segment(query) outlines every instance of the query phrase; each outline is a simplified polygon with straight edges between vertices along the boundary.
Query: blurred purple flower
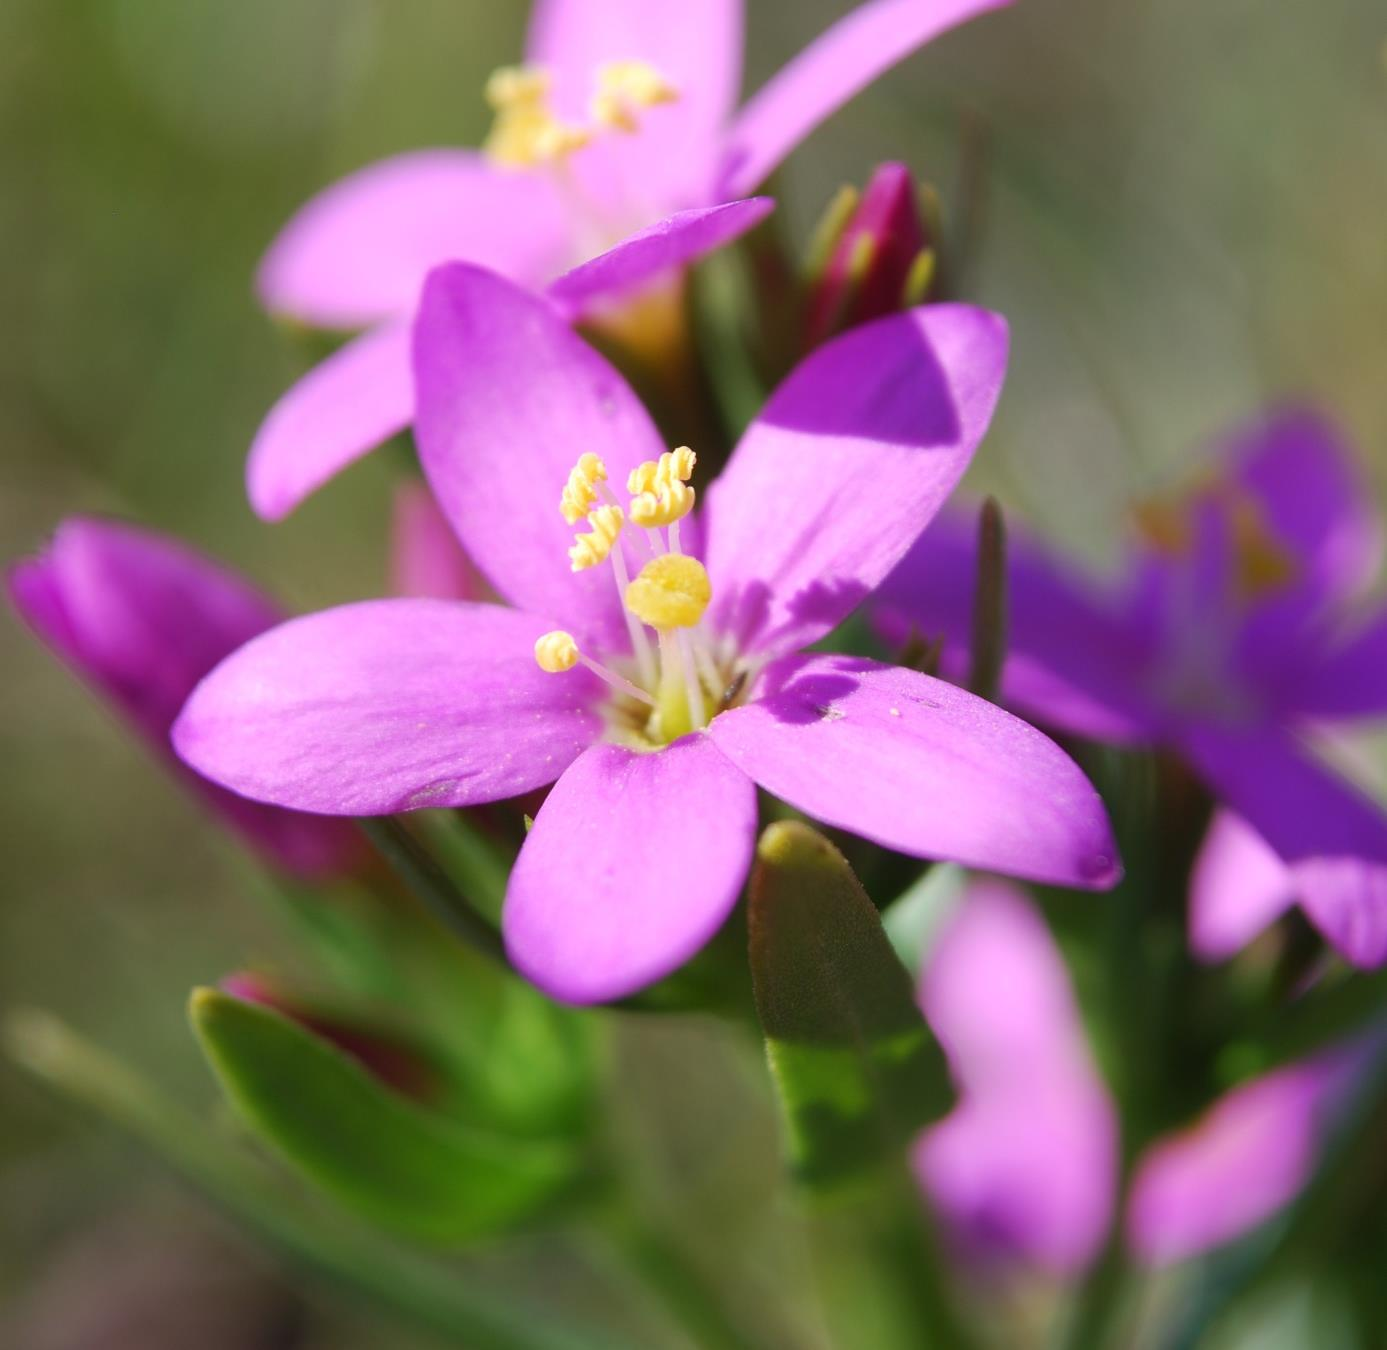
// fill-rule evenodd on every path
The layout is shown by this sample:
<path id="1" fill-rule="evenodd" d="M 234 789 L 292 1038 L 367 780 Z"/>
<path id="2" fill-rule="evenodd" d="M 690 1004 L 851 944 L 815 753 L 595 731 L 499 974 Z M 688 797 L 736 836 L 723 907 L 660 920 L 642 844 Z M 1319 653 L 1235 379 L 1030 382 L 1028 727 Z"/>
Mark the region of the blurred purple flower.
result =
<path id="1" fill-rule="evenodd" d="M 731 201 L 756 187 L 813 128 L 891 66 L 944 30 L 1009 0 L 873 0 L 838 21 L 736 111 L 742 52 L 741 0 L 709 0 L 667 7 L 642 0 L 539 0 L 532 15 L 523 68 L 498 72 L 487 92 L 499 115 L 486 152 L 438 149 L 405 154 L 363 169 L 313 198 L 288 224 L 263 260 L 257 289 L 269 310 L 314 326 L 369 330 L 312 371 L 279 401 L 257 434 L 247 471 L 250 500 L 260 516 L 277 520 L 349 463 L 410 424 L 409 325 L 425 275 L 441 262 L 472 261 L 536 290 L 568 270 L 548 291 L 570 316 L 668 275 L 753 226 L 770 208 L 768 200 Z M 610 249 L 602 267 L 578 266 Z"/>
<path id="2" fill-rule="evenodd" d="M 390 564 L 391 594 L 412 597 L 465 600 L 493 599 L 490 589 L 462 549 L 450 525 L 424 482 L 410 481 L 397 486 L 393 507 Z"/>
<path id="3" fill-rule="evenodd" d="M 1006 1258 L 1066 1279 L 1081 1273 L 1097 1255 L 1114 1217 L 1119 1125 L 1105 1085 L 1093 1064 L 1064 963 L 1039 915 L 1017 889 L 996 881 L 972 884 L 931 953 L 923 976 L 921 1003 L 949 1056 L 962 1099 L 952 1115 L 922 1134 L 915 1151 L 916 1174 L 965 1255 L 978 1259 Z M 1237 1086 L 1212 1106 L 1195 1124 L 1152 1144 L 1136 1166 L 1127 1220 L 1127 1241 L 1138 1258 L 1153 1266 L 1189 1257 L 1246 1233 L 1296 1196 L 1315 1166 L 1324 1132 L 1362 1060 L 1359 1050 L 1336 1049 Z"/>
<path id="4" fill-rule="evenodd" d="M 351 605 L 292 622 L 249 644 L 201 683 L 178 722 L 174 741 L 189 765 L 251 797 L 331 814 L 373 814 L 495 801 L 557 782 L 538 814 L 510 878 L 503 928 L 514 964 L 553 996 L 580 1003 L 619 997 L 671 971 L 704 945 L 735 905 L 754 845 L 757 783 L 812 815 L 892 848 L 1085 887 L 1110 886 L 1119 872 L 1108 824 L 1096 794 L 1069 758 L 1026 724 L 936 679 L 855 658 L 793 654 L 828 633 L 898 562 L 962 474 L 990 419 L 1006 367 L 1006 326 L 997 316 L 963 306 L 931 306 L 862 327 L 816 351 L 774 393 L 709 494 L 700 561 L 680 546 L 680 518 L 692 505 L 689 451 L 666 452 L 648 415 L 616 371 L 537 297 L 475 266 L 454 263 L 430 275 L 417 326 L 420 458 L 428 480 L 468 555 L 511 607 L 412 600 Z M 631 504 L 597 503 L 623 482 Z M 573 521 L 593 526 L 571 546 Z M 644 508 L 665 513 L 642 529 Z"/>
<path id="5" fill-rule="evenodd" d="M 195 684 L 225 656 L 283 619 L 282 613 L 246 582 L 172 539 L 112 521 L 77 516 L 60 523 L 45 553 L 14 565 L 8 573 L 9 594 L 17 610 L 42 641 L 139 732 L 215 812 L 271 864 L 294 875 L 323 878 L 352 869 L 363 851 L 353 830 L 341 822 L 262 805 L 229 793 L 186 771 L 170 752 L 169 729 Z"/>
<path id="6" fill-rule="evenodd" d="M 1347 451 L 1329 426 L 1308 412 L 1286 412 L 1255 423 L 1220 449 L 1215 472 L 1178 506 L 1147 506 L 1138 513 L 1144 536 L 1132 551 L 1125 577 L 1109 587 L 1083 577 L 1018 530 L 1009 532 L 1010 634 L 1002 700 L 1037 720 L 1100 740 L 1168 745 L 1189 761 L 1217 798 L 1238 814 L 1292 870 L 1306 910 L 1350 962 L 1376 966 L 1387 956 L 1380 918 L 1382 882 L 1375 869 L 1387 863 L 1387 815 L 1365 794 L 1325 766 L 1306 741 L 1326 721 L 1387 714 L 1387 609 L 1362 615 L 1362 591 L 1377 569 L 1382 545 L 1378 525 Z M 966 663 L 975 563 L 974 526 L 959 515 L 938 521 L 879 592 L 878 624 L 890 640 L 903 640 L 912 627 L 947 638 L 942 668 L 957 676 Z"/>

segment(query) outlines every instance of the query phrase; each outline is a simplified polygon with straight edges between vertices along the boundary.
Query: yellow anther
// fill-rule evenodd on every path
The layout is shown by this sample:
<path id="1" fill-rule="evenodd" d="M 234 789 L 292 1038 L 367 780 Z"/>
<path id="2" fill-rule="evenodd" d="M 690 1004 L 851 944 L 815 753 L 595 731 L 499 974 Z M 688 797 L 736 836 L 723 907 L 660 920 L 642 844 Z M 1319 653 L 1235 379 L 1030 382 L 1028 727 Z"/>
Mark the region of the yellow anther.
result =
<path id="1" fill-rule="evenodd" d="M 625 590 L 626 608 L 645 624 L 658 629 L 693 627 L 700 621 L 711 598 L 711 587 L 705 568 L 695 559 L 683 554 L 661 554 L 647 563 Z"/>
<path id="2" fill-rule="evenodd" d="M 579 572 L 597 565 L 606 560 L 619 535 L 624 522 L 624 515 L 620 507 L 605 504 L 588 513 L 587 522 L 591 528 L 589 532 L 578 534 L 568 554 L 572 571 Z"/>
<path id="3" fill-rule="evenodd" d="M 678 100 L 678 91 L 653 65 L 640 60 L 625 60 L 605 63 L 598 68 L 595 91 L 590 104 L 590 114 L 598 126 L 633 134 L 639 129 L 639 113 L 646 109 Z"/>
<path id="4" fill-rule="evenodd" d="M 597 500 L 597 483 L 607 479 L 607 470 L 602 460 L 595 453 L 587 452 L 580 456 L 569 476 L 561 497 L 560 509 L 566 522 L 574 525 L 586 516 Z"/>
<path id="5" fill-rule="evenodd" d="M 543 671 L 553 674 L 568 671 L 579 662 L 579 650 L 575 640 L 571 634 L 562 630 L 553 630 L 542 635 L 536 641 L 534 648 L 536 662 Z"/>
<path id="6" fill-rule="evenodd" d="M 484 147 L 485 152 L 494 162 L 514 167 L 531 167 L 560 159 L 587 145 L 592 140 L 592 131 L 586 127 L 561 121 L 554 113 L 549 102 L 551 78 L 543 69 L 528 65 L 498 69 L 487 81 L 486 98 L 497 114 Z"/>
<path id="7" fill-rule="evenodd" d="M 657 461 L 648 461 L 641 464 L 629 475 L 627 486 L 632 496 L 628 514 L 633 523 L 645 528 L 668 525 L 688 514 L 695 503 L 695 490 L 687 485 L 696 463 L 696 455 L 688 446 L 682 446 L 661 455 Z"/>

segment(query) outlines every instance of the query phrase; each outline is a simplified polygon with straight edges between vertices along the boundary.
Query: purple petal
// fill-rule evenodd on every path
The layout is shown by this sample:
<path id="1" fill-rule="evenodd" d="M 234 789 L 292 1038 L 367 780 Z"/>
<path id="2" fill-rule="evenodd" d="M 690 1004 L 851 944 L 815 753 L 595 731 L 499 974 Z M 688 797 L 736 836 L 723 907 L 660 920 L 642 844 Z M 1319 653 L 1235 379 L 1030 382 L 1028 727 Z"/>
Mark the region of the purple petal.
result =
<path id="1" fill-rule="evenodd" d="M 682 211 L 640 231 L 606 252 L 566 273 L 548 286 L 547 295 L 569 315 L 578 315 L 595 303 L 627 295 L 665 274 L 725 245 L 763 220 L 775 208 L 772 198 L 758 197 L 715 206 Z"/>
<path id="2" fill-rule="evenodd" d="M 409 597 L 481 601 L 490 598 L 487 586 L 460 547 L 450 526 L 425 484 L 412 481 L 401 484 L 396 490 L 392 522 L 391 553 L 391 589 L 394 594 Z"/>
<path id="3" fill-rule="evenodd" d="M 619 597 L 607 565 L 573 575 L 566 555 L 574 534 L 560 513 L 558 498 L 579 455 L 593 450 L 605 460 L 612 484 L 621 492 L 631 469 L 667 448 L 642 405 L 610 363 L 575 336 L 549 303 L 478 267 L 451 264 L 432 273 L 426 286 L 414 335 L 417 394 L 416 434 L 422 468 L 467 553 L 501 594 L 523 609 L 560 616 L 569 630 L 594 638 L 604 650 L 617 650 L 627 642 Z"/>
<path id="4" fill-rule="evenodd" d="M 264 520 L 282 520 L 316 489 L 371 450 L 407 428 L 412 418 L 414 397 L 410 358 L 410 329 L 406 322 L 385 324 L 345 344 L 296 383 L 276 403 L 255 435 L 247 465 L 247 490 L 253 508 Z"/>
<path id="5" fill-rule="evenodd" d="M 1387 814 L 1348 781 L 1319 763 L 1307 749 L 1285 732 L 1256 728 L 1221 728 L 1211 724 L 1186 730 L 1181 741 L 1184 752 L 1220 800 L 1243 816 L 1284 861 L 1294 863 L 1310 857 L 1356 857 L 1366 861 L 1387 862 Z"/>
<path id="6" fill-rule="evenodd" d="M 680 92 L 676 102 L 642 111 L 636 134 L 606 134 L 571 159 L 569 169 L 606 215 L 620 218 L 613 237 L 673 210 L 706 204 L 715 199 L 711 193 L 722 135 L 739 91 L 742 49 L 742 0 L 701 0 L 695 4 L 652 4 L 647 0 L 603 0 L 598 5 L 578 0 L 539 0 L 534 9 L 526 52 L 528 60 L 545 66 L 554 75 L 554 102 L 561 116 L 585 122 L 598 66 L 616 60 L 641 60 L 651 64 Z"/>
<path id="7" fill-rule="evenodd" d="M 1375 969 L 1387 962 L 1387 867 L 1355 858 L 1326 857 L 1303 860 L 1291 869 L 1302 909 L 1323 935 L 1350 963 L 1364 969 Z"/>
<path id="8" fill-rule="evenodd" d="M 1099 591 L 1015 525 L 1007 524 L 1008 646 L 1002 681 L 1002 701 L 1030 718 L 1094 739 L 1127 743 L 1151 738 L 1150 715 L 1140 696 L 1149 657 L 1147 636 Z M 943 638 L 942 669 L 952 678 L 962 678 L 967 672 L 977 571 L 977 514 L 949 508 L 937 518 L 871 599 L 874 622 L 887 641 L 902 646 L 915 631 L 929 640 Z"/>
<path id="9" fill-rule="evenodd" d="M 1387 609 L 1380 608 L 1355 631 L 1330 644 L 1328 652 L 1314 661 L 1306 675 L 1297 682 L 1294 693 L 1296 711 L 1307 717 L 1332 719 L 1387 716 Z"/>
<path id="10" fill-rule="evenodd" d="M 1111 1219 L 1117 1176 L 1117 1127 L 1114 1109 L 1091 1057 L 1064 963 L 1037 912 L 1016 889 L 996 881 L 975 881 L 933 949 L 922 986 L 921 1005 L 946 1050 L 963 1099 L 951 1116 L 922 1135 L 914 1153 L 915 1167 L 934 1204 L 969 1251 L 982 1256 L 1014 1255 L 1059 1276 L 1077 1275 L 1094 1259 Z"/>
<path id="11" fill-rule="evenodd" d="M 511 875 L 503 918 L 507 949 L 516 967 L 546 993 L 565 1002 L 585 1004 L 623 997 L 674 971 L 714 936 L 737 902 L 755 844 L 756 808 L 754 787 L 703 734 L 695 734 L 652 754 L 608 744 L 594 745 L 560 778 L 536 818 Z"/>
<path id="12" fill-rule="evenodd" d="M 876 0 L 859 6 L 823 33 L 773 77 L 744 105 L 730 132 L 723 156 L 719 196 L 741 196 L 758 186 L 811 131 L 891 67 L 946 30 L 1009 0 Z"/>
<path id="13" fill-rule="evenodd" d="M 1203 961 L 1217 961 L 1231 957 L 1290 908 L 1296 896 L 1289 867 L 1241 817 L 1229 810 L 1218 811 L 1198 853 L 1191 877 L 1189 924 L 1191 949 Z"/>
<path id="14" fill-rule="evenodd" d="M 553 623 L 497 606 L 427 600 L 384 600 L 344 606 L 289 622 L 252 641 L 221 663 L 195 690 L 174 728 L 174 746 L 187 764 L 220 784 L 254 799 L 332 815 L 378 815 L 416 808 L 471 805 L 512 796 L 552 782 L 598 733 L 602 724 L 594 706 L 604 686 L 581 668 L 556 677 L 542 672 L 534 662 L 533 643 Z"/>
<path id="15" fill-rule="evenodd" d="M 110 521 L 76 517 L 60 525 L 46 554 L 14 566 L 8 580 L 14 605 L 40 638 L 80 677 L 139 731 L 162 760 L 172 762 L 169 728 L 195 685 L 221 658 L 281 619 L 276 607 L 248 583 L 171 539 Z M 216 789 L 178 766 L 181 775 L 225 821 L 277 866 L 297 875 L 321 877 L 351 869 L 360 853 L 359 841 L 340 823 L 262 807 Z"/>
<path id="16" fill-rule="evenodd" d="M 499 171 L 474 151 L 427 150 L 401 155 L 367 167 L 334 184 L 302 207 L 277 238 L 261 264 L 257 289 L 267 309 L 322 327 L 351 329 L 412 313 L 425 277 L 436 264 L 455 260 L 473 261 L 534 286 L 565 266 L 571 247 L 564 205 L 548 176 Z"/>
<path id="17" fill-rule="evenodd" d="M 1313 1170 L 1326 1117 L 1344 1086 L 1347 1065 L 1341 1053 L 1276 1071 L 1233 1090 L 1214 1105 L 1196 1125 L 1155 1143 L 1140 1163 L 1133 1182 L 1128 1221 L 1129 1242 L 1142 1260 L 1153 1265 L 1186 1259 L 1235 1238 L 1272 1215 L 1297 1194 Z"/>
<path id="18" fill-rule="evenodd" d="M 1000 709 L 956 687 L 911 671 L 843 655 L 785 658 L 767 668 L 754 702 L 716 717 L 708 731 L 722 750 L 762 787 L 813 817 L 903 852 L 1054 883 L 1099 889 L 1114 885 L 1120 875 L 1117 851 L 1101 801 L 1078 767 L 1050 739 Z"/>
<path id="19" fill-rule="evenodd" d="M 1007 346 L 1006 322 L 991 313 L 963 306 L 935 305 L 861 326 L 816 350 L 790 374 L 746 432 L 721 477 L 709 490 L 708 567 L 713 586 L 712 623 L 735 637 L 741 649 L 777 654 L 805 646 L 830 630 L 891 572 L 933 517 L 967 466 L 991 419 L 1005 373 Z"/>

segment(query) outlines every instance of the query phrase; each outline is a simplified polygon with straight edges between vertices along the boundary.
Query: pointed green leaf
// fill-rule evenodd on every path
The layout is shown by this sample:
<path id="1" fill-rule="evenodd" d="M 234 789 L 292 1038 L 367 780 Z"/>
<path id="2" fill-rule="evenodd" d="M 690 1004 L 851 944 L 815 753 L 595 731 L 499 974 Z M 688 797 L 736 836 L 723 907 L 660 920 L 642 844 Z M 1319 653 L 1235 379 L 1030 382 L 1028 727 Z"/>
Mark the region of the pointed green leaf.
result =
<path id="1" fill-rule="evenodd" d="M 574 1160 L 571 1149 L 557 1144 L 513 1139 L 468 1128 L 418 1106 L 379 1083 L 355 1061 L 279 1013 L 209 988 L 192 995 L 190 1014 L 195 1033 L 229 1101 L 240 1115 L 284 1160 L 352 1210 L 392 1230 L 428 1240 L 459 1242 L 493 1231 L 522 1217 L 572 1176 Z"/>
<path id="2" fill-rule="evenodd" d="M 951 1093 L 946 1063 L 916 1004 L 911 979 L 889 942 L 877 913 L 841 854 L 829 841 L 801 822 L 783 821 L 771 825 L 761 837 L 749 901 L 750 958 L 757 1006 L 787 1125 L 792 1161 L 799 1176 L 814 1187 L 860 1176 L 894 1160 L 919 1129 L 949 1108 Z"/>

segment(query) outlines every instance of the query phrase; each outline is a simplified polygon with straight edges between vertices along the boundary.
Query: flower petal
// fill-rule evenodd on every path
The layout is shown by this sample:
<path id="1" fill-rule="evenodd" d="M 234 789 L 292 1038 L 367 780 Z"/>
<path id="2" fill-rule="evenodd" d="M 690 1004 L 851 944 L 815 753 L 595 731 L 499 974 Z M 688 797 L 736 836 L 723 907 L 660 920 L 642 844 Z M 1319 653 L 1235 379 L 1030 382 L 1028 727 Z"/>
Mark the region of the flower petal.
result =
<path id="1" fill-rule="evenodd" d="M 414 398 L 410 358 L 410 328 L 405 322 L 388 323 L 352 340 L 307 373 L 278 400 L 261 425 L 252 444 L 247 465 L 247 490 L 252 507 L 263 520 L 282 520 L 320 486 L 375 447 L 406 429 L 412 419 Z"/>
<path id="2" fill-rule="evenodd" d="M 641 60 L 654 66 L 679 92 L 675 102 L 642 111 L 635 134 L 607 133 L 571 159 L 570 168 L 594 199 L 629 222 L 640 224 L 672 211 L 714 201 L 711 191 L 722 134 L 739 95 L 743 21 L 741 0 L 700 0 L 696 4 L 652 5 L 646 0 L 603 0 L 599 5 L 577 0 L 539 0 L 534 9 L 526 49 L 527 60 L 544 66 L 554 75 L 554 103 L 561 116 L 586 122 L 598 66 L 611 61 Z"/>
<path id="3" fill-rule="evenodd" d="M 776 74 L 741 109 L 730 132 L 723 155 L 719 196 L 741 196 L 758 186 L 811 131 L 891 67 L 944 31 L 1010 0 L 877 0 L 859 6 L 823 33 Z"/>
<path id="4" fill-rule="evenodd" d="M 549 285 L 547 295 L 569 315 L 580 314 L 595 302 L 626 295 L 672 269 L 685 265 L 729 242 L 761 222 L 775 206 L 772 198 L 758 197 L 709 207 L 687 210 L 664 219 L 630 237 L 599 256 L 575 268 Z"/>
<path id="5" fill-rule="evenodd" d="M 1304 716 L 1330 719 L 1387 716 L 1387 608 L 1380 608 L 1353 632 L 1330 644 L 1328 653 L 1314 662 L 1306 676 L 1298 681 L 1293 694 L 1296 710 Z"/>
<path id="6" fill-rule="evenodd" d="M 1375 969 L 1387 962 L 1387 867 L 1355 858 L 1326 857 L 1303 860 L 1291 869 L 1302 908 L 1316 927 L 1349 963 L 1364 969 Z"/>
<path id="7" fill-rule="evenodd" d="M 786 658 L 768 667 L 754 702 L 718 716 L 708 730 L 721 749 L 762 787 L 815 818 L 912 855 L 953 861 L 1041 881 L 1097 889 L 1113 886 L 1120 875 L 1116 846 L 1099 796 L 1072 760 L 1043 734 L 985 701 L 940 680 L 854 657 L 834 655 Z"/>
<path id="8" fill-rule="evenodd" d="M 451 528 L 425 485 L 416 481 L 408 481 L 396 489 L 392 519 L 391 554 L 391 589 L 394 594 L 409 597 L 483 601 L 490 598 L 487 586 L 460 547 Z"/>
<path id="9" fill-rule="evenodd" d="M 606 743 L 593 746 L 561 777 L 538 814 L 512 872 L 502 919 L 507 948 L 516 967 L 550 996 L 572 1003 L 591 1003 L 623 997 L 672 972 L 692 956 L 718 931 L 737 901 L 750 861 L 757 826 L 754 785 L 703 735 L 695 733 L 656 753 L 639 753 Z"/>
<path id="10" fill-rule="evenodd" d="M 571 252 L 569 227 L 561 199 L 548 176 L 500 171 L 475 152 L 438 149 L 408 153 L 373 164 L 332 185 L 301 208 L 276 239 L 261 264 L 257 286 L 267 309 L 320 327 L 349 329 L 411 314 L 428 270 L 441 263 L 456 260 L 474 261 L 534 286 L 563 267 Z"/>
<path id="11" fill-rule="evenodd" d="M 1007 324 L 997 315 L 965 306 L 936 305 L 880 320 L 853 330 L 816 350 L 788 376 L 746 432 L 722 475 L 709 491 L 708 567 L 713 586 L 712 623 L 735 637 L 742 651 L 787 652 L 808 644 L 830 630 L 892 571 L 948 496 L 988 427 L 1000 391 L 1007 358 Z"/>
<path id="12" fill-rule="evenodd" d="M 415 332 L 417 396 L 416 434 L 422 468 L 467 553 L 501 594 L 522 608 L 563 617 L 567 629 L 594 638 L 608 651 L 626 643 L 620 600 L 607 566 L 573 574 L 566 554 L 574 535 L 559 511 L 559 496 L 579 455 L 590 450 L 600 454 L 619 493 L 633 467 L 667 448 L 642 405 L 612 365 L 572 333 L 551 304 L 480 268 L 458 263 L 434 271 L 426 285 Z"/>
<path id="13" fill-rule="evenodd" d="M 1296 893 L 1289 868 L 1246 821 L 1230 810 L 1217 812 L 1201 846 L 1191 874 L 1189 921 L 1191 950 L 1203 961 L 1219 961 L 1234 955 L 1291 907 Z"/>
<path id="14" fill-rule="evenodd" d="M 921 1005 L 945 1048 L 964 1099 L 950 1116 L 923 1134 L 913 1153 L 916 1171 L 937 1207 L 969 1249 L 981 1255 L 1014 1255 L 1062 1277 L 1084 1270 L 1096 1254 L 1111 1218 L 1117 1179 L 1117 1127 L 1114 1109 L 1091 1057 L 1065 966 L 1041 918 L 1018 890 L 999 881 L 973 881 L 931 953 L 922 984 Z"/>
<path id="15" fill-rule="evenodd" d="M 1043 723 L 1095 739 L 1128 743 L 1151 738 L 1150 722 L 1136 694 L 1144 679 L 1147 654 L 1145 635 L 1100 592 L 1009 521 L 1006 542 L 1008 618 L 1007 651 L 1001 686 L 1002 702 Z M 903 645 L 914 632 L 931 641 L 944 639 L 940 666 L 953 679 L 965 677 L 968 666 L 978 565 L 976 516 L 954 507 L 941 513 L 871 599 L 873 620 L 887 641 Z"/>
<path id="16" fill-rule="evenodd" d="M 1326 1121 L 1351 1072 L 1353 1057 L 1340 1052 L 1273 1072 L 1228 1092 L 1196 1124 L 1153 1145 L 1140 1163 L 1134 1177 L 1128 1217 L 1128 1236 L 1135 1251 L 1145 1262 L 1158 1265 L 1185 1259 L 1235 1238 L 1268 1218 L 1298 1193 L 1314 1167 Z"/>
<path id="17" fill-rule="evenodd" d="M 280 620 L 278 609 L 246 581 L 171 539 L 112 521 L 73 517 L 59 527 L 46 554 L 19 564 L 9 573 L 10 592 L 16 608 L 36 633 L 74 672 L 133 725 L 163 761 L 173 762 L 168 732 L 183 703 L 200 678 L 228 653 Z M 264 807 L 222 791 L 177 765 L 181 775 L 220 817 L 275 865 L 297 876 L 322 877 L 351 869 L 359 856 L 361 843 L 341 823 Z"/>
<path id="18" fill-rule="evenodd" d="M 532 646 L 549 622 L 497 606 L 402 598 L 348 605 L 291 621 L 252 641 L 221 663 L 195 690 L 174 728 L 174 748 L 198 772 L 250 798 L 332 815 L 377 815 L 417 808 L 469 805 L 509 797 L 552 782 L 601 729 L 594 705 L 603 686 L 584 670 L 549 676 L 536 666 Z"/>
<path id="19" fill-rule="evenodd" d="M 1288 734 L 1274 729 L 1251 728 L 1241 731 L 1208 725 L 1186 729 L 1181 740 L 1183 751 L 1222 802 L 1239 813 L 1281 858 L 1291 864 L 1311 857 L 1354 857 L 1373 862 L 1387 862 L 1387 814 L 1351 783 L 1320 763 L 1310 751 Z"/>

